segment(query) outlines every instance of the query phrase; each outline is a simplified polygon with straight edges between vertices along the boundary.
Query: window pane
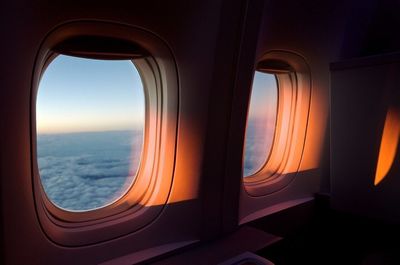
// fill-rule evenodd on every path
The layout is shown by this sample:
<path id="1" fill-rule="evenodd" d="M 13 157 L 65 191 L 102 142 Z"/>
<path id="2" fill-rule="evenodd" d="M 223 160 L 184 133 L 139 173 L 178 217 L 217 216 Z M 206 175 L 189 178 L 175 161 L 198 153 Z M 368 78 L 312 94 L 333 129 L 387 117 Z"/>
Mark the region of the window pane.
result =
<path id="1" fill-rule="evenodd" d="M 270 153 L 273 141 L 275 130 L 277 113 L 278 97 L 278 87 L 275 75 L 256 71 L 254 77 L 248 114 L 247 121 L 244 156 L 244 177 L 249 176 L 255 173 L 263 167 Z"/>
<path id="2" fill-rule="evenodd" d="M 143 86 L 138 71 L 132 62 L 128 60 L 93 60 L 60 55 L 50 64 L 42 77 L 38 90 L 36 109 L 37 141 L 37 151 L 38 165 L 41 182 L 47 196 L 56 206 L 71 211 L 85 211 L 103 207 L 115 201 L 125 194 L 134 181 L 139 165 L 142 151 L 144 119 L 144 99 Z"/>

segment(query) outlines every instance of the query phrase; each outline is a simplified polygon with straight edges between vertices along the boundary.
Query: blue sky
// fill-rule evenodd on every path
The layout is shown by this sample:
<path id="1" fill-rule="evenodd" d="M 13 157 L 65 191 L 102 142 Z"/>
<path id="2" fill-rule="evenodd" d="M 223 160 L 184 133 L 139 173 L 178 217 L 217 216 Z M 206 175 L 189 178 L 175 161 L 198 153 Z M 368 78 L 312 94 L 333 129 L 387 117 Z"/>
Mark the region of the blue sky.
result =
<path id="1" fill-rule="evenodd" d="M 129 130 L 139 128 L 143 125 L 144 117 L 144 96 L 142 84 L 138 71 L 130 60 L 96 60 L 60 55 L 53 60 L 44 73 L 39 85 L 36 108 L 37 129 L 38 133 L 60 133 L 119 130 Z"/>
<path id="2" fill-rule="evenodd" d="M 266 113 L 273 113 L 273 116 L 276 115 L 277 99 L 278 95 L 277 94 L 278 91 L 276 78 L 274 74 L 263 73 L 256 70 L 253 81 L 251 96 L 251 102 L 249 112 L 249 117 L 258 117 L 260 116 L 265 117 Z"/>

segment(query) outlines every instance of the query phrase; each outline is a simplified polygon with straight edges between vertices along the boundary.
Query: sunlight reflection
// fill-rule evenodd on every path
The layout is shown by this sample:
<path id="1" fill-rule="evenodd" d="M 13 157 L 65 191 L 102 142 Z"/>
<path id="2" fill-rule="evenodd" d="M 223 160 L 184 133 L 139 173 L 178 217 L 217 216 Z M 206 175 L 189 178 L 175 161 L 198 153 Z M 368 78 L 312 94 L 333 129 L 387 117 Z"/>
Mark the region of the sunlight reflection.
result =
<path id="1" fill-rule="evenodd" d="M 375 187 L 385 178 L 389 171 L 391 167 L 394 160 L 397 149 L 398 142 L 400 134 L 400 114 L 398 109 L 394 108 L 390 108 L 387 113 L 380 147 L 374 183 Z"/>

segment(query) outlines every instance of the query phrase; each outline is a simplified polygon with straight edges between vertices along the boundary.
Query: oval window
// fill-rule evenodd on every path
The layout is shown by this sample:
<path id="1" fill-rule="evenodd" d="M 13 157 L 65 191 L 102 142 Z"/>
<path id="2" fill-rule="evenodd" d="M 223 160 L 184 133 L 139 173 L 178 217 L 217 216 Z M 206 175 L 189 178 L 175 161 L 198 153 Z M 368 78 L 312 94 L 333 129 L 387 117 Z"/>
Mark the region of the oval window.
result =
<path id="1" fill-rule="evenodd" d="M 248 113 L 247 120 L 244 155 L 244 159 L 243 176 L 245 177 L 253 175 L 263 168 L 268 159 L 272 147 L 275 131 L 277 115 L 278 99 L 278 86 L 276 76 L 272 74 L 256 71 L 254 76 Z"/>
<path id="2" fill-rule="evenodd" d="M 48 66 L 41 79 L 39 86 L 36 107 L 37 149 L 37 159 L 41 183 L 48 199 L 56 206 L 68 211 L 88 211 L 104 207 L 111 204 L 121 198 L 130 188 L 135 180 L 140 163 L 143 145 L 145 101 L 142 82 L 139 73 L 131 60 L 98 60 L 58 55 Z"/>

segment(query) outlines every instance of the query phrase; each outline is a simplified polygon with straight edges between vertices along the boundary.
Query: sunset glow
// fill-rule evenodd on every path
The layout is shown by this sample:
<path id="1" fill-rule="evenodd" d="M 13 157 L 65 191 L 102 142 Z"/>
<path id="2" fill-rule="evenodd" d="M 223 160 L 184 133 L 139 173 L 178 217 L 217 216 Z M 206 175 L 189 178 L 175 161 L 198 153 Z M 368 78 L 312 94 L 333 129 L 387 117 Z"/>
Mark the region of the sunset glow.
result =
<path id="1" fill-rule="evenodd" d="M 39 86 L 36 107 L 36 122 L 38 134 L 49 133 L 59 133 L 100 131 L 129 130 L 139 128 L 143 125 L 144 113 L 144 96 L 142 83 L 138 71 L 132 62 L 128 60 L 118 60 L 112 61 L 85 59 L 61 55 L 51 62 L 43 75 Z"/>

